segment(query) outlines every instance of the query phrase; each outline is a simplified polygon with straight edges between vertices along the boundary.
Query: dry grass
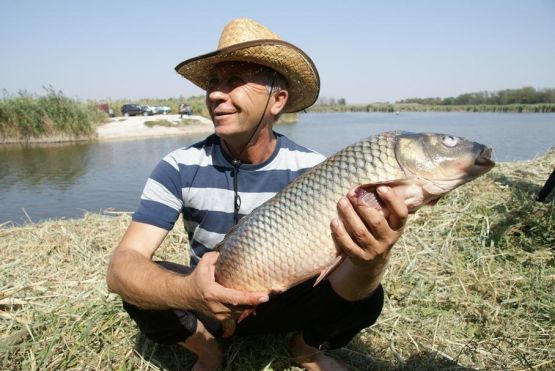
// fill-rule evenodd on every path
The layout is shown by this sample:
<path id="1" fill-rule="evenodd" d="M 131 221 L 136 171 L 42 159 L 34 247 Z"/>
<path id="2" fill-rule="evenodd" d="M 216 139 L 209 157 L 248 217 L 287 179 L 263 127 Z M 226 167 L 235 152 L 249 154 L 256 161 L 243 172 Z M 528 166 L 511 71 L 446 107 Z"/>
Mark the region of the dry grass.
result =
<path id="1" fill-rule="evenodd" d="M 384 279 L 387 295 L 384 311 L 377 324 L 364 331 L 345 348 L 331 353 L 357 370 L 388 369 L 408 370 L 445 369 L 553 369 L 555 365 L 555 319 L 554 290 L 555 202 L 552 194 L 545 204 L 535 202 L 534 197 L 553 169 L 555 149 L 534 161 L 501 164 L 486 176 L 454 192 L 433 208 L 423 209 L 413 217 L 402 240 L 395 246 L 395 255 Z M 177 347 L 158 346 L 142 337 L 122 309 L 118 297 L 107 292 L 104 277 L 110 254 L 129 222 L 128 214 L 110 217 L 91 214 L 80 220 L 60 220 L 15 227 L 4 225 L 0 230 L 0 369 L 189 369 L 195 358 Z M 278 370 L 294 368 L 287 348 L 288 336 L 265 336 L 253 338 L 236 339 L 225 344 L 227 370 Z M 186 237 L 180 226 L 172 232 L 159 258 L 182 262 L 186 260 Z"/>

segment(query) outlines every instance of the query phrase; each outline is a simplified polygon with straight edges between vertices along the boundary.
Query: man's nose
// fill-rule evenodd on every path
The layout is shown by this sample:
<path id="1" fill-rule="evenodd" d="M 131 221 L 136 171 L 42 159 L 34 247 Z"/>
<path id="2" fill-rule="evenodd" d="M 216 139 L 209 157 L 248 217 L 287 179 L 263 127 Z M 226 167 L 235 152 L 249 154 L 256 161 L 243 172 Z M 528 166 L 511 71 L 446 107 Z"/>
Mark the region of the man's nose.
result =
<path id="1" fill-rule="evenodd" d="M 232 90 L 229 83 L 224 79 L 217 82 L 218 83 L 213 83 L 207 90 L 210 97 L 214 96 L 214 99 L 222 99 L 222 97 L 228 94 Z"/>
<path id="2" fill-rule="evenodd" d="M 221 89 L 215 88 L 216 89 L 211 89 L 208 93 L 208 98 L 213 101 L 221 100 L 225 100 L 227 96 L 228 93 L 225 91 Z"/>

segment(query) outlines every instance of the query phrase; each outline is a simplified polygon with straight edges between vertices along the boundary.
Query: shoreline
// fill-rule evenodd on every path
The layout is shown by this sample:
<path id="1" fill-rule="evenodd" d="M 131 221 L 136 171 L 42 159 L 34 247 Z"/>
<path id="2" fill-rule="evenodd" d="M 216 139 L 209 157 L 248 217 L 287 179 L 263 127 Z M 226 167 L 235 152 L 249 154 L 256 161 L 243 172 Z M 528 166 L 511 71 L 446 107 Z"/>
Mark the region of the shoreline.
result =
<path id="1" fill-rule="evenodd" d="M 23 145 L 46 144 L 60 144 L 76 142 L 99 141 L 99 142 L 121 140 L 130 140 L 154 137 L 163 137 L 181 135 L 209 134 L 214 131 L 213 122 L 209 119 L 199 115 L 185 116 L 181 119 L 179 114 L 170 114 L 166 115 L 144 116 L 117 117 L 110 118 L 110 122 L 97 126 L 92 136 L 73 136 L 61 134 L 48 137 L 28 138 L 26 139 L 0 138 L 0 145 Z M 144 124 L 149 121 L 162 121 L 164 125 L 155 125 L 151 127 Z M 193 123 L 183 125 L 182 120 L 193 121 Z"/>
<path id="2" fill-rule="evenodd" d="M 17 137 L 5 137 L 0 134 L 0 146 L 36 145 L 59 144 L 112 141 L 117 140 L 132 140 L 153 137 L 164 137 L 182 135 L 210 134 L 215 131 L 211 119 L 198 115 L 186 116 L 182 119 L 179 114 L 160 114 L 151 116 L 132 116 L 126 117 L 120 116 L 109 118 L 109 122 L 100 124 L 93 129 L 93 133 L 89 135 L 72 135 L 61 133 L 49 136 L 21 138 Z M 389 113 L 397 115 L 407 113 L 450 113 L 456 111 L 438 111 L 434 110 L 428 111 L 423 110 L 413 111 L 409 110 L 393 111 L 375 111 L 370 112 L 357 110 L 335 110 L 331 109 L 321 110 L 314 107 L 304 113 L 313 114 L 334 114 L 357 113 Z M 519 113 L 528 114 L 543 113 L 551 114 L 555 112 L 540 112 L 526 111 L 516 112 L 502 111 L 459 111 L 455 113 L 480 114 L 512 114 Z M 297 122 L 298 113 L 293 114 L 284 114 L 292 116 L 283 116 L 275 125 L 287 125 Z M 144 124 L 149 121 L 162 121 L 161 125 L 148 126 Z M 190 121 L 185 124 L 181 121 Z"/>

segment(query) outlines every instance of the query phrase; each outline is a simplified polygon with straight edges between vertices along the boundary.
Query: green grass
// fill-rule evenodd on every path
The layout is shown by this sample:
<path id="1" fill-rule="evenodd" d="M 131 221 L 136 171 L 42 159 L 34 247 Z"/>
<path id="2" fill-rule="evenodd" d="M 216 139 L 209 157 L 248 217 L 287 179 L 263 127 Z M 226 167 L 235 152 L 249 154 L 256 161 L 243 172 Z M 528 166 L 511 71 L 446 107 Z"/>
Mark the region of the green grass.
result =
<path id="1" fill-rule="evenodd" d="M 163 119 L 159 119 L 157 120 L 149 120 L 144 122 L 144 125 L 150 128 L 155 127 L 153 126 L 170 127 L 176 127 L 177 125 L 172 122 L 168 120 Z"/>
<path id="2" fill-rule="evenodd" d="M 283 113 L 279 118 L 278 122 L 275 124 L 292 124 L 297 122 L 298 120 L 298 113 Z"/>
<path id="3" fill-rule="evenodd" d="M 555 202 L 553 193 L 544 204 L 533 199 L 553 169 L 555 149 L 545 155 L 532 161 L 500 164 L 485 176 L 454 191 L 432 208 L 424 208 L 411 217 L 405 233 L 394 249 L 392 260 L 383 279 L 387 295 L 383 312 L 375 325 L 363 331 L 345 348 L 330 353 L 356 370 L 508 369 L 515 370 L 554 369 L 555 301 L 553 295 L 555 279 Z M 3 225 L 0 231 L 0 369 L 84 369 L 183 370 L 191 368 L 195 357 L 179 347 L 156 345 L 143 337 L 123 310 L 118 297 L 107 292 L 104 278 L 109 257 L 129 222 L 129 215 L 104 216 L 89 213 L 84 219 L 51 221 L 21 226 Z M 288 334 L 234 339 L 225 343 L 225 370 L 292 370 L 295 366 L 288 349 Z M 180 224 L 170 234 L 156 258 L 170 260 L 186 264 L 186 236 Z"/>
<path id="4" fill-rule="evenodd" d="M 156 120 L 149 120 L 144 122 L 144 123 L 147 127 L 151 128 L 155 126 L 166 127 L 181 127 L 196 124 L 198 124 L 198 120 L 194 119 L 181 119 L 177 121 L 172 121 L 165 119 L 158 119 Z"/>
<path id="5" fill-rule="evenodd" d="M 6 96 L 0 100 L 0 142 L 24 142 L 36 140 L 43 138 L 57 138 L 64 140 L 94 138 L 96 125 L 103 122 L 107 121 L 107 116 L 94 107 L 64 96 L 62 92 L 49 87 L 44 96 L 36 96 L 24 93 L 13 96 Z"/>

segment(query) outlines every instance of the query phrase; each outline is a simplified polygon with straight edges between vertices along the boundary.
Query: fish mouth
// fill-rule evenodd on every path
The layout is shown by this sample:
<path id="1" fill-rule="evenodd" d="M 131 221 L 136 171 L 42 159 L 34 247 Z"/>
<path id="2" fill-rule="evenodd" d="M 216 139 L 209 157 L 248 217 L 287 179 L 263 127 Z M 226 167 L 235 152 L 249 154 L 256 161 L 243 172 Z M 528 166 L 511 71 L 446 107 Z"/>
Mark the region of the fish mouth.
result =
<path id="1" fill-rule="evenodd" d="M 434 195 L 440 195 L 448 192 L 453 189 L 474 179 L 490 171 L 495 166 L 495 162 L 491 159 L 492 149 L 488 147 L 480 145 L 478 153 L 475 156 L 474 163 L 468 165 L 464 167 L 463 171 L 452 175 L 451 177 L 439 179 L 425 178 L 421 176 L 416 178 L 424 179 L 434 186 L 425 188 L 428 193 Z"/>
<path id="2" fill-rule="evenodd" d="M 475 165 L 479 167 L 481 167 L 489 169 L 493 168 L 495 166 L 495 162 L 491 160 L 492 150 L 492 149 L 488 147 L 484 147 L 480 152 L 477 157 L 475 161 Z"/>
<path id="3" fill-rule="evenodd" d="M 488 172 L 495 166 L 495 162 L 491 158 L 492 153 L 492 149 L 484 146 L 477 155 L 475 159 L 473 164 L 468 168 L 468 173 L 464 181 L 465 182 L 469 181 Z"/>

